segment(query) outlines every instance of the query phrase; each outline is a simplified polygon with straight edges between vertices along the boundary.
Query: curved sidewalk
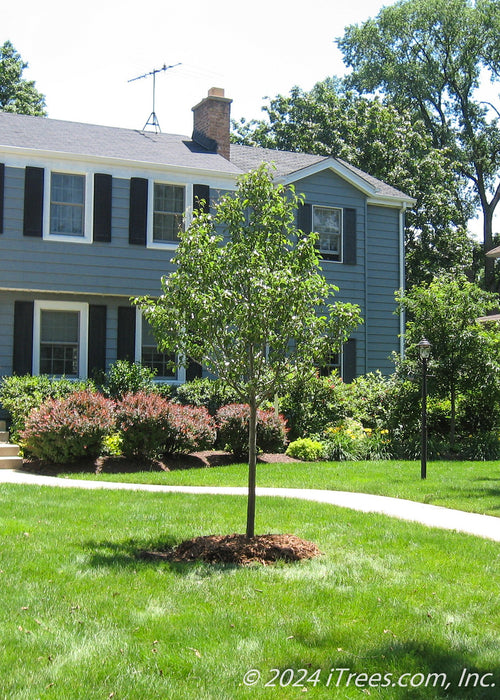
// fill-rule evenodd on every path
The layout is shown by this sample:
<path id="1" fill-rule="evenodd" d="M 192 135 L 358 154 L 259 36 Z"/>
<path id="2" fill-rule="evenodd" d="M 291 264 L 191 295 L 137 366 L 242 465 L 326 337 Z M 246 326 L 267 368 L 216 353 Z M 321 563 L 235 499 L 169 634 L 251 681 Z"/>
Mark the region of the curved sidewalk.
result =
<path id="1" fill-rule="evenodd" d="M 401 499 L 369 494 L 312 489 L 274 488 L 258 487 L 256 491 L 258 496 L 273 496 L 314 501 L 352 509 L 368 513 L 378 513 L 434 527 L 466 533 L 500 542 L 500 518 L 472 513 Z M 139 490 L 153 492 L 173 492 L 197 494 L 232 495 L 247 495 L 247 487 L 224 487 L 178 486 L 138 484 L 98 481 L 89 481 L 40 475 L 14 470 L 2 469 L 0 473 L 0 483 L 18 483 L 59 487 L 88 489 Z"/>

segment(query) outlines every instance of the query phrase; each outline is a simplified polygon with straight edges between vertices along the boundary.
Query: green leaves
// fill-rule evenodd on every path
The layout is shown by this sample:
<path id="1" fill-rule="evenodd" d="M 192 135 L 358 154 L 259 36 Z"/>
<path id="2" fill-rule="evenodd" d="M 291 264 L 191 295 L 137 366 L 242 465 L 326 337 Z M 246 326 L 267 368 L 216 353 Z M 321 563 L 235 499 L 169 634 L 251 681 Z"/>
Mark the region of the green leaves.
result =
<path id="1" fill-rule="evenodd" d="M 45 103 L 45 97 L 35 89 L 35 81 L 28 81 L 22 77 L 23 71 L 29 66 L 23 60 L 10 41 L 6 41 L 0 48 L 0 110 L 7 112 L 14 112 L 27 115 L 46 116 Z"/>

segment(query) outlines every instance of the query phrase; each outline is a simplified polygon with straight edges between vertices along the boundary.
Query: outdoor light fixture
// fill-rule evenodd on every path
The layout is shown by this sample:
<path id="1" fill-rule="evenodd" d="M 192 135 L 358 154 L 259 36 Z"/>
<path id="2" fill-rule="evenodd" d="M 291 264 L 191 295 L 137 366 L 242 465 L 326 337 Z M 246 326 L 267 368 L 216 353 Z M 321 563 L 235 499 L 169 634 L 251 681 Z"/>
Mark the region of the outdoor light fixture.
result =
<path id="1" fill-rule="evenodd" d="M 421 430 L 421 479 L 426 479 L 427 463 L 427 362 L 430 356 L 431 344 L 427 339 L 423 338 L 417 345 L 419 351 L 419 355 L 422 362 L 422 407 Z"/>

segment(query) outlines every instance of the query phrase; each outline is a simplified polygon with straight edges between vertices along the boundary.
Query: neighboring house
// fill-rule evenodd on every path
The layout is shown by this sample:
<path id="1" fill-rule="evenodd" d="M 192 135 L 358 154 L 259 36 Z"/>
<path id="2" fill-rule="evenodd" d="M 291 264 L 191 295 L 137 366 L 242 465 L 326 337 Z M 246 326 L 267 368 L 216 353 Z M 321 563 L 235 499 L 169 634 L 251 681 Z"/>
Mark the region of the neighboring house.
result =
<path id="1" fill-rule="evenodd" d="M 230 145 L 230 102 L 222 90 L 214 88 L 194 110 L 194 127 L 192 137 L 105 127 L 0 112 L 0 376 L 30 373 L 87 377 L 124 357 L 157 368 L 159 378 L 176 383 L 201 374 L 201 368 L 194 366 L 172 374 L 165 356 L 157 351 L 153 337 L 139 310 L 130 304 L 130 296 L 161 293 L 160 278 L 174 269 L 170 260 L 176 249 L 178 227 L 189 222 L 192 209 L 203 199 L 208 207 L 221 193 L 235 189 L 237 177 L 265 161 L 276 164 L 276 181 L 293 184 L 306 197 L 297 222 L 304 231 L 318 230 L 325 277 L 341 288 L 336 298 L 360 304 L 365 322 L 346 344 L 338 361 L 344 380 L 376 369 L 391 372 L 390 354 L 400 350 L 401 321 L 395 314 L 394 290 L 404 284 L 403 228 L 405 207 L 413 205 L 413 199 L 338 159 Z"/>

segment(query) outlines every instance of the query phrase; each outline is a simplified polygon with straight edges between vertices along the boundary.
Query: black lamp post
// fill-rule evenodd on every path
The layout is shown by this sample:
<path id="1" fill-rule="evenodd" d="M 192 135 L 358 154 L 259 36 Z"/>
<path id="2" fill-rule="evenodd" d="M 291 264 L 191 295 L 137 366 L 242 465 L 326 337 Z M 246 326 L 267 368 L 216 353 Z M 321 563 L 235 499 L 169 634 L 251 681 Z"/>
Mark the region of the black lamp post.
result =
<path id="1" fill-rule="evenodd" d="M 422 340 L 418 343 L 419 355 L 422 362 L 422 407 L 421 430 L 421 479 L 426 479 L 427 461 L 427 362 L 430 355 L 431 347 L 431 343 L 423 337 Z"/>

